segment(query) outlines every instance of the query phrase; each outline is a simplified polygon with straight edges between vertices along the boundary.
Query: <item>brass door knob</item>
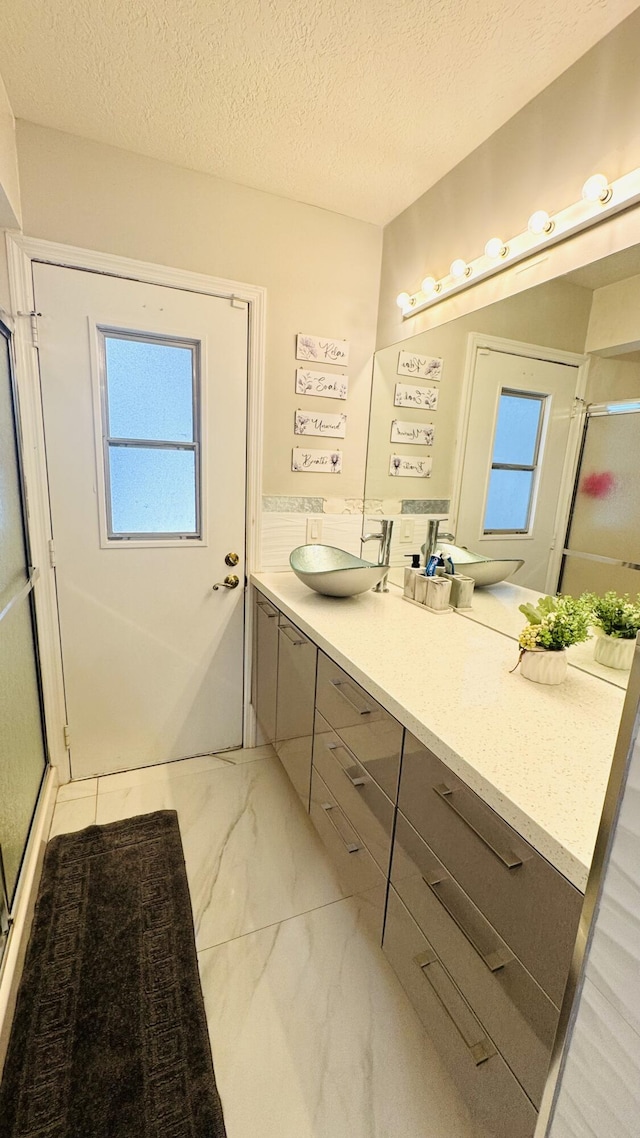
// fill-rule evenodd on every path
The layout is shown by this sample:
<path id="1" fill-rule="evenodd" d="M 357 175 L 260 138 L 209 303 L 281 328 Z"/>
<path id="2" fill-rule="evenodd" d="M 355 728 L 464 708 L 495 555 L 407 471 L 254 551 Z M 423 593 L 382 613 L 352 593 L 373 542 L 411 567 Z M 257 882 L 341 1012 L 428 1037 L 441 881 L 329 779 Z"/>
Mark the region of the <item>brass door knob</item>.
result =
<path id="1" fill-rule="evenodd" d="M 214 585 L 212 590 L 217 591 L 220 587 L 224 587 L 228 589 L 234 589 L 238 587 L 240 583 L 239 577 L 234 574 L 232 575 L 227 575 L 223 581 L 215 584 Z"/>
<path id="2" fill-rule="evenodd" d="M 239 555 L 234 552 L 229 552 L 225 557 L 225 564 L 228 566 L 233 567 L 237 565 L 239 561 Z"/>

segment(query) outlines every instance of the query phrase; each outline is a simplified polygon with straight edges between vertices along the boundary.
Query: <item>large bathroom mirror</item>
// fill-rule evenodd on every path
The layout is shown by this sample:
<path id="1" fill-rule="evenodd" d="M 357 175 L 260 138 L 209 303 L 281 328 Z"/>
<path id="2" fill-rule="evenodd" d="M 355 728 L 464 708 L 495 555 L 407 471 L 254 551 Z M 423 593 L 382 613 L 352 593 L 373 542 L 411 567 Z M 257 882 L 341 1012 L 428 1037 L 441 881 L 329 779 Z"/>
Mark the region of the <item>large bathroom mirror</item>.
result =
<path id="1" fill-rule="evenodd" d="M 365 526 L 381 515 L 395 519 L 390 582 L 400 586 L 406 556 L 427 548 L 428 522 L 438 518 L 449 547 L 463 548 L 497 563 L 491 570 L 509 579 L 474 591 L 472 607 L 463 614 L 516 639 L 524 621 L 517 605 L 545 593 L 640 592 L 640 249 L 639 245 L 377 351 L 375 356 L 365 491 Z M 624 687 L 629 673 L 600 665 L 593 660 L 592 642 L 570 649 L 570 662 Z"/>

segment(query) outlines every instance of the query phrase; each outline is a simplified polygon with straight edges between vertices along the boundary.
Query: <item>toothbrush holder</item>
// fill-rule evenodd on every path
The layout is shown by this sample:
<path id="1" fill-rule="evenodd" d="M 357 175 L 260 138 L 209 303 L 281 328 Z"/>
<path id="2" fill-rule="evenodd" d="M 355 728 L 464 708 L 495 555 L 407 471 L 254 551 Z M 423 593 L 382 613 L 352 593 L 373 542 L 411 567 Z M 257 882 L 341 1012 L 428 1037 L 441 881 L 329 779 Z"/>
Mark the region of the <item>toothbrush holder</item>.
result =
<path id="1" fill-rule="evenodd" d="M 450 604 L 457 609 L 470 609 L 475 585 L 475 579 L 461 574 L 450 574 L 446 576 L 451 583 Z"/>
<path id="2" fill-rule="evenodd" d="M 449 601 L 451 590 L 451 579 L 445 576 L 435 576 L 430 578 L 425 577 L 425 588 L 424 603 L 427 608 L 434 612 L 445 612 L 450 608 Z"/>

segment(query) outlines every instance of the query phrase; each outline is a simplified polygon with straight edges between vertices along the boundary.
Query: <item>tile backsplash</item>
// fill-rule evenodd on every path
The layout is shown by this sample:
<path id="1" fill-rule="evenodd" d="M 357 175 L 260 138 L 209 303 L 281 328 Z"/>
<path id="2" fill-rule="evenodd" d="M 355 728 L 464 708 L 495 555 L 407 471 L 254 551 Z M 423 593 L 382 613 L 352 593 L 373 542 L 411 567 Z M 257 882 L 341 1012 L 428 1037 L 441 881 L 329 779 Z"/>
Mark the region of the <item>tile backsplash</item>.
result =
<path id="1" fill-rule="evenodd" d="M 376 532 L 382 517 L 393 517 L 394 523 L 391 551 L 391 564 L 398 567 L 406 564 L 405 555 L 419 550 L 426 540 L 426 529 L 429 518 L 433 516 L 446 519 L 449 500 L 428 500 L 429 510 L 411 508 L 426 503 L 397 500 L 390 502 L 374 499 L 304 497 L 300 496 L 263 496 L 261 569 L 265 571 L 281 571 L 289 568 L 289 556 L 292 550 L 308 541 L 308 522 L 315 519 L 319 524 L 318 542 L 336 546 L 357 556 L 361 555 L 360 537 L 363 532 Z M 376 560 L 377 554 L 375 543 L 370 543 L 364 550 L 365 559 Z"/>

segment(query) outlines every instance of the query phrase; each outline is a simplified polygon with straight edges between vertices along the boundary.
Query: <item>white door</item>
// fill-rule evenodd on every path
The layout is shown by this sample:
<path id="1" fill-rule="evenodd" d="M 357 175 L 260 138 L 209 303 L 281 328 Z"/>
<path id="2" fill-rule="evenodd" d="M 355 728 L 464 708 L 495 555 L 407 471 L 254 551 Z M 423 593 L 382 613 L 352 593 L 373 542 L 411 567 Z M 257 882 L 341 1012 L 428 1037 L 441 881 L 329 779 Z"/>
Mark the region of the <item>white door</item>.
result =
<path id="1" fill-rule="evenodd" d="M 39 313 L 39 350 L 72 772 L 77 779 L 232 748 L 242 743 L 247 348 L 248 308 L 224 299 L 72 269 L 34 264 L 35 302 Z M 239 588 L 211 588 L 230 573 L 239 576 Z M 226 554 L 238 554 L 237 565 L 225 565 Z"/>
<path id="2" fill-rule="evenodd" d="M 523 559 L 524 565 L 510 580 L 520 585 L 540 591 L 556 587 L 546 579 L 551 548 L 565 536 L 557 533 L 559 506 L 579 370 L 578 365 L 553 362 L 480 347 L 476 353 L 456 531 L 456 543 L 493 559 Z"/>

